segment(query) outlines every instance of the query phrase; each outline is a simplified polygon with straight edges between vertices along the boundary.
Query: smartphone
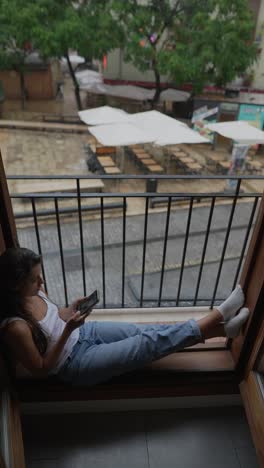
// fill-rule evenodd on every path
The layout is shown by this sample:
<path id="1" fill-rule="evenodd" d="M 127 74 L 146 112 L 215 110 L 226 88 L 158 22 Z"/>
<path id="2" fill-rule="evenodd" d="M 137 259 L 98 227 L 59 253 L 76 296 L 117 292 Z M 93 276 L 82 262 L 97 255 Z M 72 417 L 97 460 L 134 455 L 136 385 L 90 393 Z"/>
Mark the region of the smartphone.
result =
<path id="1" fill-rule="evenodd" d="M 97 290 L 95 290 L 92 294 L 87 297 L 84 298 L 79 304 L 79 308 L 81 315 L 88 313 L 90 313 L 95 304 L 97 304 L 99 301 L 99 295 Z"/>

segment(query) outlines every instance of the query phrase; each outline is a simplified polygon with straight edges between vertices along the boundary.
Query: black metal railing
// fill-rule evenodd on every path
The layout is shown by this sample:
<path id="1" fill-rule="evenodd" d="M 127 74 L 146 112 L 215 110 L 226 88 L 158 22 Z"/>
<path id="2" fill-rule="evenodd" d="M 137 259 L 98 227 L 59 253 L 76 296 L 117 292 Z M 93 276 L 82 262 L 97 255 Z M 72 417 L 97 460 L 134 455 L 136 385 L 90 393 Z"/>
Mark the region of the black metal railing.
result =
<path id="1" fill-rule="evenodd" d="M 78 295 L 85 295 L 96 287 L 102 292 L 99 306 L 104 308 L 121 307 L 144 307 L 213 305 L 224 298 L 237 283 L 247 248 L 262 192 L 249 190 L 245 184 L 258 179 L 264 187 L 264 177 L 247 176 L 243 177 L 207 176 L 155 176 L 156 181 L 173 181 L 177 190 L 177 182 L 198 180 L 206 184 L 206 180 L 232 180 L 235 185 L 234 190 L 188 192 L 139 192 L 119 191 L 103 193 L 82 191 L 80 185 L 81 179 L 96 179 L 98 176 L 7 176 L 9 181 L 34 180 L 74 179 L 76 183 L 75 191 L 44 193 L 11 193 L 20 244 L 38 251 L 43 257 L 43 277 L 48 291 L 58 302 L 67 304 Z M 149 181 L 154 176 L 100 176 L 104 182 L 116 184 L 135 179 Z M 143 201 L 144 209 L 131 217 L 129 208 L 135 199 Z M 159 210 L 151 209 L 156 198 L 164 202 Z M 66 201 L 76 204 L 72 206 L 61 206 Z M 27 200 L 30 208 L 24 208 Z"/>

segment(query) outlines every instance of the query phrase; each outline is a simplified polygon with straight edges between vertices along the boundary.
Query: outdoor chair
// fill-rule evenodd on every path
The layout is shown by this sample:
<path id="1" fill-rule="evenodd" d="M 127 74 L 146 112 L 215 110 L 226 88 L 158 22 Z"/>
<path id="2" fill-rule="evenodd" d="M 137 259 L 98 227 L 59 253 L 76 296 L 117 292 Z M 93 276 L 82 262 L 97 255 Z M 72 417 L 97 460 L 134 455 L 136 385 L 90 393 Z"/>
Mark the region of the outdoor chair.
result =
<path id="1" fill-rule="evenodd" d="M 92 156 L 88 158 L 86 162 L 87 164 L 88 170 L 93 173 L 94 173 L 101 170 L 101 167 L 98 161 L 97 160 L 96 156 L 93 154 Z"/>

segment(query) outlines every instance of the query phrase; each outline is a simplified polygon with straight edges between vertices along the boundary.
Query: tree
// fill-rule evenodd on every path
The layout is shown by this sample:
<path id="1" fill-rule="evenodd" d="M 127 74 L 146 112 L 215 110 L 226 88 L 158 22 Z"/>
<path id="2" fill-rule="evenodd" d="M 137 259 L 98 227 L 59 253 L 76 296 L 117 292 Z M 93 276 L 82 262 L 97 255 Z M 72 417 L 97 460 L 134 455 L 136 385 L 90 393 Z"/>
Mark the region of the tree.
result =
<path id="1" fill-rule="evenodd" d="M 156 90 L 153 102 L 158 101 L 162 89 L 160 81 L 161 74 L 165 74 L 178 86 L 188 83 L 192 85 L 193 93 L 201 92 L 206 84 L 213 83 L 220 85 L 224 85 L 246 70 L 255 61 L 257 50 L 252 40 L 254 27 L 253 17 L 246 0 L 147 0 L 143 2 L 139 0 L 113 0 L 112 9 L 119 18 L 126 37 L 124 48 L 126 61 L 131 61 L 140 71 L 153 70 L 155 78 Z"/>
<path id="2" fill-rule="evenodd" d="M 25 86 L 25 80 L 24 76 L 26 68 L 26 60 L 28 56 L 32 51 L 32 32 L 36 24 L 36 19 L 34 15 L 34 9 L 32 9 L 32 1 L 26 0 L 22 1 L 16 0 L 1 0 L 0 5 L 0 69 L 13 69 L 19 74 L 21 91 L 22 107 L 24 107 L 27 94 Z"/>
<path id="3" fill-rule="evenodd" d="M 117 47 L 120 42 L 121 32 L 114 18 L 108 12 L 109 4 L 108 0 L 84 0 L 77 2 L 66 0 L 38 0 L 36 7 L 38 11 L 38 25 L 34 32 L 34 43 L 37 45 L 44 57 L 65 57 L 67 61 L 70 73 L 74 86 L 76 100 L 78 109 L 82 109 L 82 105 L 80 95 L 79 84 L 69 58 L 69 49 L 75 49 L 82 55 L 100 59 L 111 49 Z"/>

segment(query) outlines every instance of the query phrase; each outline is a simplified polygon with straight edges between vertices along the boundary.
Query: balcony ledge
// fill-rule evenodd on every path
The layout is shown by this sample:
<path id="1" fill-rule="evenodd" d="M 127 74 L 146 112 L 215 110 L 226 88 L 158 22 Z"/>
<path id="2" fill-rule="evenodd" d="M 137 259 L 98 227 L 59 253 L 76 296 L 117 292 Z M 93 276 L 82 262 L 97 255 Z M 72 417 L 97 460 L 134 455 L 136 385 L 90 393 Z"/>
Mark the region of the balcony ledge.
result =
<path id="1" fill-rule="evenodd" d="M 170 355 L 154 362 L 139 370 L 116 377 L 107 382 L 91 387 L 84 387 L 78 388 L 59 382 L 55 377 L 51 377 L 46 380 L 40 379 L 22 379 L 17 381 L 16 387 L 19 398 L 22 403 L 39 402 L 63 402 L 130 399 L 187 397 L 194 396 L 237 394 L 239 391 L 234 362 L 231 352 L 226 348 L 223 342 L 224 338 L 220 338 L 218 342 L 209 344 L 210 340 L 204 344 L 198 345 Z M 97 320 L 131 321 L 145 323 L 182 321 L 192 317 L 197 319 L 208 313 L 209 309 L 205 307 L 173 308 L 117 309 L 95 309 L 90 318 Z"/>
<path id="2" fill-rule="evenodd" d="M 198 320 L 210 313 L 210 307 L 146 307 L 144 308 L 125 308 L 99 309 L 94 309 L 90 317 L 86 321 L 93 320 L 104 321 L 104 320 L 128 322 L 145 323 L 155 323 L 180 322 L 188 320 L 192 318 Z"/>

